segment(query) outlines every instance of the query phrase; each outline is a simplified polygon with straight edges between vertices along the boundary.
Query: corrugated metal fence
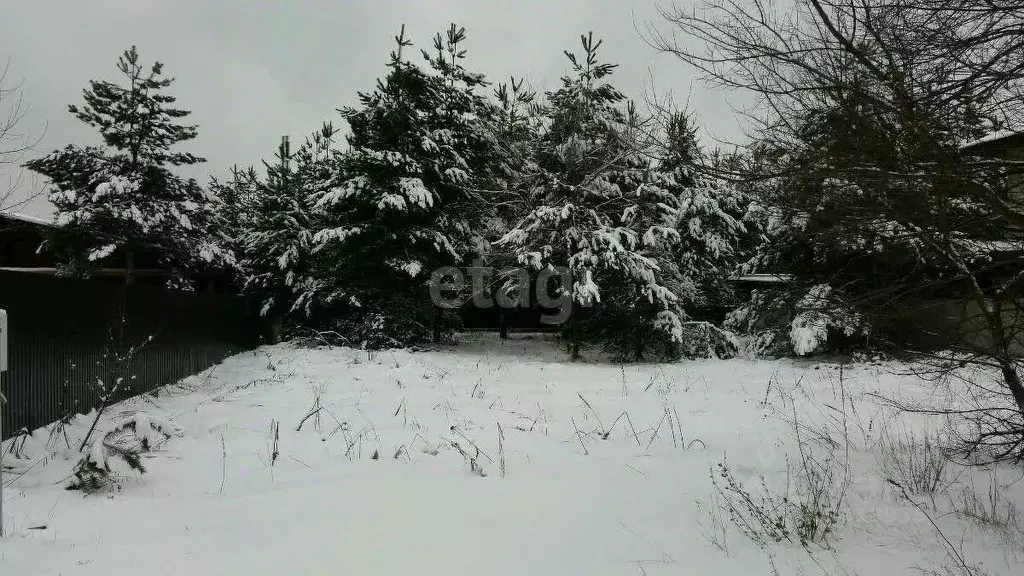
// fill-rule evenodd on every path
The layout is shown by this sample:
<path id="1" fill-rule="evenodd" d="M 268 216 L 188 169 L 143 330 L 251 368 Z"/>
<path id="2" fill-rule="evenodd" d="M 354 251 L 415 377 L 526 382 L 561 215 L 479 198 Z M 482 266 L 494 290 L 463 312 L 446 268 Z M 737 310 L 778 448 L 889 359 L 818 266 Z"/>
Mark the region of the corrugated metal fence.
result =
<path id="1" fill-rule="evenodd" d="M 71 414 L 89 412 L 102 392 L 96 382 L 107 384 L 123 379 L 114 400 L 141 394 L 205 369 L 229 355 L 257 346 L 262 328 L 255 308 L 240 297 L 169 291 L 141 285 L 130 286 L 25 273 L 0 271 L 0 308 L 6 309 L 9 319 L 9 369 L 4 376 L 4 391 L 9 403 L 4 407 L 2 436 L 6 438 L 23 428 L 32 430 Z"/>

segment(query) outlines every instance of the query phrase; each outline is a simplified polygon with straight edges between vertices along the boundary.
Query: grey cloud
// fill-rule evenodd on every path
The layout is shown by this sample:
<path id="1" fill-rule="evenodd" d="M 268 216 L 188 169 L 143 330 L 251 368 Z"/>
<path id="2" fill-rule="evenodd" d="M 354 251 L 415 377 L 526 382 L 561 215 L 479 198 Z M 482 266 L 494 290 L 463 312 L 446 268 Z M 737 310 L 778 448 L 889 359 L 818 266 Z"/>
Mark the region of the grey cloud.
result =
<path id="1" fill-rule="evenodd" d="M 639 97 L 652 75 L 659 91 L 673 90 L 678 102 L 688 101 L 709 135 L 735 139 L 740 134 L 736 120 L 722 96 L 697 84 L 692 72 L 670 56 L 656 54 L 637 33 L 633 23 L 657 19 L 654 0 L 317 0 L 283 2 L 183 0 L 171 1 L 115 0 L 36 0 L 7 4 L 0 20 L 0 55 L 11 57 L 11 78 L 20 81 L 32 111 L 25 120 L 27 129 L 48 127 L 39 148 L 41 153 L 69 143 L 95 143 L 97 136 L 67 113 L 67 104 L 81 101 L 81 90 L 92 78 L 114 78 L 117 55 L 134 43 L 145 61 L 160 60 L 177 80 L 172 90 L 182 106 L 193 111 L 192 121 L 200 125 L 200 136 L 189 149 L 210 159 L 188 174 L 205 181 L 207 174 L 224 174 L 231 164 L 250 165 L 272 155 L 281 134 L 301 138 L 327 119 L 342 124 L 334 109 L 354 102 L 358 91 L 372 88 L 392 47 L 392 38 L 403 21 L 418 47 L 428 48 L 432 35 L 454 21 L 468 28 L 470 65 L 496 81 L 509 75 L 524 76 L 539 89 L 554 87 L 567 68 L 562 49 L 577 49 L 579 34 L 592 30 L 605 40 L 604 57 L 620 64 L 615 83 L 631 97 Z M 48 208 L 38 201 L 29 211 L 44 214 Z"/>

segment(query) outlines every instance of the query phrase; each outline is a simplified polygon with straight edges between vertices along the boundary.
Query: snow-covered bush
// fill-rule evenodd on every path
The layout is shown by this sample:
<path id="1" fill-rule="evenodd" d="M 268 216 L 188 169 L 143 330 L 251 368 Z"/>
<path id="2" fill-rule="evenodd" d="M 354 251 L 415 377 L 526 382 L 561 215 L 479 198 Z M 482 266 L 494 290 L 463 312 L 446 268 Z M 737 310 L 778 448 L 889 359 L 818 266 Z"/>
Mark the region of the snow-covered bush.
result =
<path id="1" fill-rule="evenodd" d="M 335 331 L 345 336 L 352 346 L 363 349 L 384 349 L 405 347 L 412 343 L 428 341 L 431 337 L 431 330 L 429 326 L 417 321 L 413 317 L 394 311 L 390 313 L 375 312 L 363 315 L 357 319 L 353 318 L 343 318 L 338 320 Z"/>
<path id="2" fill-rule="evenodd" d="M 856 338 L 870 334 L 870 328 L 859 313 L 850 310 L 832 288 L 825 283 L 805 289 L 793 286 L 784 286 L 773 291 L 753 291 L 748 301 L 728 314 L 723 327 L 740 335 L 741 347 L 746 353 L 756 357 L 783 355 L 809 356 L 845 348 Z"/>
<path id="3" fill-rule="evenodd" d="M 728 313 L 723 323 L 723 328 L 736 336 L 739 353 L 754 358 L 775 357 L 788 355 L 792 350 L 787 332 L 789 325 L 779 319 L 789 317 L 779 307 L 782 300 L 778 294 L 757 290 L 753 290 L 745 303 Z"/>
<path id="4" fill-rule="evenodd" d="M 691 321 L 684 324 L 681 349 L 684 356 L 692 358 L 731 358 L 737 356 L 742 348 L 742 341 L 729 330 L 723 329 L 710 322 L 702 321 Z"/>
<path id="5" fill-rule="evenodd" d="M 67 486 L 67 490 L 79 490 L 88 494 L 99 490 L 117 487 L 132 471 L 141 474 L 146 472 L 141 460 L 143 454 L 150 452 L 172 436 L 181 433 L 176 427 L 162 418 L 140 411 L 121 421 L 89 446 L 85 454 L 75 466 L 73 474 L 74 478 Z"/>
<path id="6" fill-rule="evenodd" d="M 851 311 L 838 301 L 832 288 L 826 284 L 820 284 L 810 288 L 796 304 L 794 317 L 790 325 L 790 340 L 795 354 L 805 356 L 825 351 L 831 338 L 850 337 L 859 333 L 866 334 L 868 330 L 861 319 L 860 315 Z"/>

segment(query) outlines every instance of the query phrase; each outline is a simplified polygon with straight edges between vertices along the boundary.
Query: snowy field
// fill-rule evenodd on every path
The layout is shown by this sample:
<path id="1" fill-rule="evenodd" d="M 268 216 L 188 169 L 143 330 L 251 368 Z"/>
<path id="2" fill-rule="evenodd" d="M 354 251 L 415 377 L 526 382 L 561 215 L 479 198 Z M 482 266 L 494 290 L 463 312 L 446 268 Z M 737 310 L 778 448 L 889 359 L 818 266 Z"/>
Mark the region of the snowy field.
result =
<path id="1" fill-rule="evenodd" d="M 966 493 L 986 499 L 994 484 L 1000 511 L 1024 509 L 1024 482 L 1011 466 L 993 471 L 950 466 L 936 495 L 911 495 L 928 516 L 886 485 L 885 445 L 940 424 L 899 416 L 877 397 L 934 398 L 930 385 L 896 373 L 901 367 L 892 363 L 818 364 L 808 362 L 727 360 L 635 365 L 569 363 L 551 341 L 519 338 L 502 343 L 496 338 L 473 336 L 451 350 L 378 352 L 274 346 L 235 356 L 199 375 L 114 407 L 101 421 L 101 431 L 140 410 L 180 430 L 145 458 L 146 475 L 128 475 L 116 492 L 84 495 L 62 489 L 78 456 L 65 448 L 83 436 L 90 420 L 82 416 L 59 435 L 45 429 L 5 444 L 5 523 L 9 537 L 0 543 L 0 575 L 180 575 L 380 574 L 511 575 L 846 574 L 915 574 L 957 567 L 929 515 L 964 559 L 987 574 L 1024 574 L 1024 552 L 1015 521 L 982 523 L 957 510 Z M 733 477 L 758 499 L 762 475 L 773 490 L 796 485 L 801 451 L 798 439 L 836 474 L 832 487 L 846 486 L 834 535 L 824 543 L 769 542 L 759 547 L 730 522 L 718 464 L 725 461 Z"/>

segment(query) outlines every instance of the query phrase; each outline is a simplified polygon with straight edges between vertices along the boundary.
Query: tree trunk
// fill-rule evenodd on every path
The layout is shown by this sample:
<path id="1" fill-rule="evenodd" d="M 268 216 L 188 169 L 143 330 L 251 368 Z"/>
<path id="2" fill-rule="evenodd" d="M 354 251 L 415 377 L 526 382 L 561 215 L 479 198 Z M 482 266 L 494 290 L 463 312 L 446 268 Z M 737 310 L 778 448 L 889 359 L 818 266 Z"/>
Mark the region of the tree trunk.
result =
<path id="1" fill-rule="evenodd" d="M 1007 332 L 1008 328 L 1003 321 L 1003 308 L 997 301 L 988 297 L 982 297 L 980 303 L 985 314 L 989 330 L 995 346 L 995 355 L 1001 369 L 1005 385 L 1010 390 L 1022 418 L 1024 418 L 1024 386 L 1017 371 L 1014 357 L 1010 350 L 1012 339 Z M 977 280 L 972 277 L 977 294 L 985 295 L 978 286 Z"/>
<path id="2" fill-rule="evenodd" d="M 505 309 L 503 307 L 499 307 L 499 335 L 502 340 L 508 340 L 508 328 Z"/>
<path id="3" fill-rule="evenodd" d="M 134 283 L 134 279 L 135 255 L 133 250 L 127 249 L 125 256 L 125 284 L 130 285 Z"/>
<path id="4" fill-rule="evenodd" d="M 277 344 L 282 341 L 283 331 L 283 318 L 279 317 L 274 317 L 269 326 L 269 338 L 271 344 Z"/>
<path id="5" fill-rule="evenodd" d="M 634 350 L 634 360 L 638 362 L 643 361 L 644 357 L 643 356 L 645 345 L 644 339 L 642 331 L 638 329 L 634 331 L 634 340 L 633 344 Z"/>
<path id="6" fill-rule="evenodd" d="M 572 312 L 568 321 L 568 348 L 572 362 L 578 360 L 580 356 L 580 342 L 578 320 L 577 313 Z"/>
<path id="7" fill-rule="evenodd" d="M 1022 417 L 1024 417 L 1024 385 L 1016 369 L 1015 361 L 1009 360 L 1000 360 L 1000 364 L 1005 384 L 1010 390 Z"/>

